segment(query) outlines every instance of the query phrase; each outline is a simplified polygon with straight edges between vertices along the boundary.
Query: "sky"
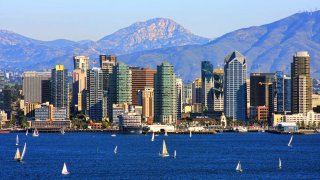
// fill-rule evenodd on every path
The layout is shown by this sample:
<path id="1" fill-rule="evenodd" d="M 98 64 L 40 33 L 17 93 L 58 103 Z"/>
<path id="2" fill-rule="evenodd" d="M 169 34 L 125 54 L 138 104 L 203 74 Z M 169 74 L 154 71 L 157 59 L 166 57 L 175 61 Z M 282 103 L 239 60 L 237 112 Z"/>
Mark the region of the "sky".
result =
<path id="1" fill-rule="evenodd" d="M 157 17 L 161 17 L 170 18 L 188 29 L 193 33 L 204 37 L 215 38 L 232 31 L 241 28 L 265 24 L 278 20 L 298 12 L 320 10 L 320 0 L 0 0 L 0 29 L 10 30 L 28 37 L 40 40 L 66 39 L 78 41 L 81 40 L 97 40 L 118 30 L 139 21 L 143 21 Z"/>

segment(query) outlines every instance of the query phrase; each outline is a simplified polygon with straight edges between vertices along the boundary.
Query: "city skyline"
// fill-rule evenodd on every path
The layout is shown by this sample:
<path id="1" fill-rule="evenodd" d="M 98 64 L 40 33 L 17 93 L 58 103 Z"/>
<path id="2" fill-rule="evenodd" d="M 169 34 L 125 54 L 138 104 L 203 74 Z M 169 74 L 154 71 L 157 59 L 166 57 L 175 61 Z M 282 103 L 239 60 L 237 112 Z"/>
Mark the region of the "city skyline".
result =
<path id="1" fill-rule="evenodd" d="M 211 1 L 204 1 L 198 2 L 190 0 L 183 2 L 184 8 L 180 7 L 180 1 L 155 1 L 151 2 L 146 0 L 135 2 L 124 0 L 115 2 L 107 1 L 92 3 L 92 1 L 50 1 L 50 0 L 38 2 L 34 1 L 29 1 L 13 0 L 13 1 L 0 1 L 0 29 L 5 29 L 16 32 L 35 39 L 44 40 L 67 39 L 76 41 L 83 40 L 97 40 L 120 29 L 135 23 L 158 17 L 167 18 L 171 19 L 185 26 L 195 34 L 212 39 L 216 38 L 228 32 L 241 28 L 262 25 L 285 17 L 299 12 L 316 10 L 320 8 L 320 4 L 316 0 L 292 2 L 289 0 L 280 1 L 274 0 L 266 2 L 259 2 L 252 0 L 245 0 L 246 6 L 242 5 L 244 2 L 230 0 L 221 2 Z M 235 11 L 241 11 L 241 13 L 232 13 Z M 77 29 L 76 33 L 73 29 Z"/>

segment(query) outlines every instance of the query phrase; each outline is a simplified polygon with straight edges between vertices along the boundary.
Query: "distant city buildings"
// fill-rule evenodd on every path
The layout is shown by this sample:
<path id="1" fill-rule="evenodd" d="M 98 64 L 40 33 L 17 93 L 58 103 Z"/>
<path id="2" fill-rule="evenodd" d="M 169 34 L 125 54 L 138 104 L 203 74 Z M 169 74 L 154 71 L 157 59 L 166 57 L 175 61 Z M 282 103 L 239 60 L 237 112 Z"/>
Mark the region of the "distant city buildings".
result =
<path id="1" fill-rule="evenodd" d="M 176 92 L 177 104 L 177 120 L 181 120 L 181 116 L 183 107 L 183 82 L 181 78 L 176 78 L 176 88 L 177 94 Z"/>
<path id="2" fill-rule="evenodd" d="M 22 78 L 23 80 L 22 93 L 26 102 L 32 102 L 43 103 L 44 101 L 48 101 L 50 97 L 50 93 L 49 89 L 44 86 L 49 84 L 51 79 L 51 72 L 24 72 Z"/>
<path id="3" fill-rule="evenodd" d="M 225 74 L 224 79 L 224 112 L 225 116 L 234 119 L 232 120 L 237 120 L 246 121 L 246 110 L 247 112 L 246 105 L 246 69 L 247 71 L 246 59 L 243 55 L 236 51 L 234 51 L 225 58 L 224 71 Z"/>

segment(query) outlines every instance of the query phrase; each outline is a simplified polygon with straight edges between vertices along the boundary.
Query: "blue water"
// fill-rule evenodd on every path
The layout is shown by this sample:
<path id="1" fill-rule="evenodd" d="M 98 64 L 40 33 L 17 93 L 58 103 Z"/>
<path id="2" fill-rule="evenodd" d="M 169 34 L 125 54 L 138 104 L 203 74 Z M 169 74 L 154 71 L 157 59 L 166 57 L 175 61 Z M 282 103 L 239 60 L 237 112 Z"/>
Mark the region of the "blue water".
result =
<path id="1" fill-rule="evenodd" d="M 119 135 L 112 137 L 106 133 L 70 133 L 62 134 L 41 133 L 39 137 L 26 136 L 19 132 L 20 142 L 20 150 L 22 151 L 24 142 L 27 142 L 27 149 L 24 161 L 20 163 L 13 160 L 16 149 L 15 144 L 16 133 L 10 134 L 0 134 L 0 179 L 128 179 L 245 179 L 320 179 L 320 135 L 298 135 L 294 136 L 292 148 L 286 146 L 291 136 L 262 133 L 225 133 L 213 135 L 193 135 L 191 139 L 188 135 L 170 135 L 166 137 L 161 135 L 155 138 L 154 142 L 150 141 L 152 135 Z M 159 157 L 159 153 L 164 137 L 170 154 L 177 150 L 177 159 Z M 66 176 L 61 175 L 62 166 L 65 161 L 71 174 Z M 240 159 L 244 171 L 238 174 L 234 169 Z M 278 157 L 282 160 L 282 170 L 278 169 Z M 113 151 L 116 144 L 118 148 L 118 154 L 114 156 Z"/>

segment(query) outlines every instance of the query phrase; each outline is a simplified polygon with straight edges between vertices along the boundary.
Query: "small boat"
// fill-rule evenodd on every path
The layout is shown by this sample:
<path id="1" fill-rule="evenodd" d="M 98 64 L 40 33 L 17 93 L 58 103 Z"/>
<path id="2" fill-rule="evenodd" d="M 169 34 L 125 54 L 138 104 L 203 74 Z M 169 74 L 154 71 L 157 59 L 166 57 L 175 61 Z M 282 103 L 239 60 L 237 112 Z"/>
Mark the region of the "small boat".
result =
<path id="1" fill-rule="evenodd" d="M 190 138 L 192 137 L 192 133 L 190 129 L 190 136 L 189 134 Z"/>
<path id="2" fill-rule="evenodd" d="M 19 144 L 19 136 L 17 134 L 16 139 L 16 146 L 20 145 Z"/>
<path id="3" fill-rule="evenodd" d="M 117 145 L 114 150 L 114 154 L 117 154 Z"/>
<path id="4" fill-rule="evenodd" d="M 116 134 L 113 134 L 110 136 L 115 137 L 116 137 Z"/>
<path id="5" fill-rule="evenodd" d="M 164 136 L 168 136 L 167 131 L 166 129 L 165 132 Z"/>
<path id="6" fill-rule="evenodd" d="M 26 131 L 26 136 L 28 136 L 28 128 Z"/>
<path id="7" fill-rule="evenodd" d="M 282 163 L 280 157 L 279 159 L 279 163 L 278 166 L 280 170 L 282 167 Z"/>
<path id="8" fill-rule="evenodd" d="M 155 138 L 155 136 L 154 132 L 153 132 L 151 140 L 153 142 Z"/>
<path id="9" fill-rule="evenodd" d="M 292 147 L 292 145 L 293 135 L 292 135 L 289 141 L 288 146 L 291 147 Z"/>
<path id="10" fill-rule="evenodd" d="M 236 170 L 238 172 L 242 172 L 243 170 L 242 171 L 240 160 L 237 165 Z"/>
<path id="11" fill-rule="evenodd" d="M 168 153 L 166 145 L 165 140 L 163 140 L 162 153 L 160 153 L 160 156 L 163 157 L 169 157 L 169 153 Z"/>
<path id="12" fill-rule="evenodd" d="M 176 156 L 176 150 L 174 150 L 174 154 L 173 157 L 175 160 Z"/>
<path id="13" fill-rule="evenodd" d="M 17 148 L 16 153 L 14 159 L 14 160 L 19 161 L 21 162 L 23 159 L 25 155 L 26 149 L 26 144 L 25 142 L 23 150 L 21 155 L 20 156 L 20 151 L 18 147 Z"/>
<path id="14" fill-rule="evenodd" d="M 65 162 L 63 166 L 62 173 L 63 175 L 67 175 L 71 173 L 67 170 L 67 168 L 66 164 Z"/>
<path id="15" fill-rule="evenodd" d="M 36 128 L 33 132 L 32 136 L 34 137 L 38 137 L 39 135 L 39 133 L 37 129 Z"/>
<path id="16" fill-rule="evenodd" d="M 65 133 L 64 128 L 61 128 L 60 132 L 63 136 Z"/>

